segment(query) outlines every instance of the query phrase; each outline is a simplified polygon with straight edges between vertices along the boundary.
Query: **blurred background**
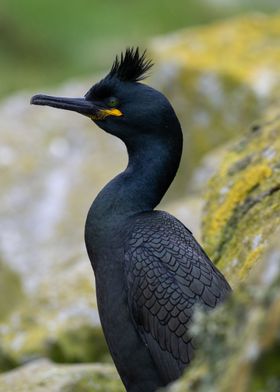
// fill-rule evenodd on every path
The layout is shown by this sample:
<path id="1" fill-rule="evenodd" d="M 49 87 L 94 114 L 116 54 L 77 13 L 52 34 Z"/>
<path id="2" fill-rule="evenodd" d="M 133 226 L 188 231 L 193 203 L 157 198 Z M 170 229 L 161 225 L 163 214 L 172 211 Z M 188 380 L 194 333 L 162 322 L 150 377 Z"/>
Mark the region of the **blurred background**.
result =
<path id="1" fill-rule="evenodd" d="M 279 8 L 278 0 L 191 0 L 187 1 L 181 0 L 168 1 L 144 0 L 140 3 L 123 0 L 117 2 L 110 0 L 103 2 L 84 0 L 77 2 L 46 0 L 39 1 L 31 0 L 23 2 L 19 0 L 1 0 L 0 9 L 0 73 L 1 77 L 0 92 L 0 98 L 15 90 L 52 85 L 67 79 L 92 74 L 105 69 L 110 65 L 114 54 L 129 45 L 137 45 L 146 46 L 150 37 L 187 27 L 202 24 L 247 12 L 260 12 L 272 13 Z"/>
<path id="2" fill-rule="evenodd" d="M 171 101 L 181 122 L 185 141 L 181 167 L 175 180 L 160 207 L 174 214 L 190 228 L 236 288 L 268 248 L 270 235 L 279 224 L 279 200 L 276 195 L 279 188 L 280 124 L 273 121 L 279 117 L 280 77 L 280 0 L 151 0 L 133 1 L 0 0 L 0 294 L 0 372 L 0 392 L 18 391 L 61 392 L 123 391 L 113 366 L 101 331 L 95 298 L 94 277 L 84 246 L 83 233 L 87 211 L 94 197 L 109 180 L 124 168 L 127 160 L 124 146 L 120 141 L 98 129 L 89 119 L 73 113 L 29 105 L 30 97 L 39 92 L 65 96 L 81 96 L 109 70 L 116 55 L 130 45 L 146 48 L 155 65 L 147 82 L 164 93 Z M 238 319 L 244 319 L 244 337 L 230 317 L 220 322 L 231 325 L 231 337 L 238 330 L 239 347 L 226 338 L 210 338 L 208 353 L 215 351 L 217 367 L 210 371 L 220 377 L 239 363 L 221 362 L 234 347 L 239 351 L 251 343 L 246 337 L 246 317 L 239 317 L 246 306 L 246 314 L 251 311 L 250 301 L 245 306 L 237 295 L 235 307 Z M 271 199 L 247 217 L 246 200 L 262 200 L 263 195 L 271 195 Z M 275 392 L 280 390 L 280 383 L 267 384 L 261 379 L 261 389 L 234 389 L 239 392 L 264 391 Z M 205 385 L 199 391 L 220 390 L 210 377 L 206 368 Z M 248 383 L 254 382 L 252 367 L 239 365 L 248 372 Z M 251 309 L 264 308 L 259 295 Z M 259 340 L 258 327 L 249 326 L 255 340 Z M 264 290 L 271 292 L 272 281 L 266 280 Z M 235 387 L 236 378 L 233 372 L 228 378 Z M 273 365 L 269 368 L 279 375 L 280 369 Z M 258 121 L 261 117 L 268 119 L 264 126 Z M 262 282 L 258 282 L 258 291 L 262 290 Z M 203 333 L 204 325 L 196 328 Z M 270 340 L 275 348 L 280 344 Z M 212 327 L 212 333 L 220 328 Z"/>

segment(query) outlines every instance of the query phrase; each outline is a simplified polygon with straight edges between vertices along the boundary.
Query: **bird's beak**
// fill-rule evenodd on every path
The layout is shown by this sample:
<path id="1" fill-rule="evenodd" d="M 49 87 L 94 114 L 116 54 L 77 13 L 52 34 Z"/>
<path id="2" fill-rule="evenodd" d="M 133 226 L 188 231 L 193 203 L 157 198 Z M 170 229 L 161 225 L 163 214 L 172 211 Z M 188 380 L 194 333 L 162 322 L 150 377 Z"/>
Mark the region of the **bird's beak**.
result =
<path id="1" fill-rule="evenodd" d="M 89 101 L 84 98 L 75 98 L 57 97 L 39 94 L 32 97 L 30 103 L 35 105 L 50 106 L 56 108 L 67 110 L 74 111 L 89 117 L 95 120 L 101 120 L 110 115 L 117 116 L 122 116 L 122 112 L 117 109 L 105 109 L 99 106 L 93 102 Z"/>
<path id="2" fill-rule="evenodd" d="M 50 106 L 56 108 L 73 111 L 86 115 L 94 114 L 95 111 L 98 111 L 99 108 L 91 102 L 86 100 L 85 98 L 75 98 L 57 97 L 39 94 L 32 97 L 30 103 L 36 105 Z"/>

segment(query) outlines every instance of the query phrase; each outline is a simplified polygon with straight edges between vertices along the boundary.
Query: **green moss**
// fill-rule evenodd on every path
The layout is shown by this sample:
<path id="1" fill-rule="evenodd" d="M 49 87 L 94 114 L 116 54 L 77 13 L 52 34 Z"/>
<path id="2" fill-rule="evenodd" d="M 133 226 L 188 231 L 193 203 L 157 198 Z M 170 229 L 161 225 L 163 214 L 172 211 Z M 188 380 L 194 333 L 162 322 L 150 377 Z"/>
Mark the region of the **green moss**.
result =
<path id="1" fill-rule="evenodd" d="M 49 341 L 47 345 L 46 355 L 54 361 L 64 363 L 99 362 L 110 361 L 110 357 L 103 333 L 100 327 L 81 326 L 77 334 L 77 330 L 62 330 L 54 341 Z"/>
<path id="2" fill-rule="evenodd" d="M 99 362 L 110 362 L 111 360 L 101 327 L 97 326 L 81 325 L 75 328 L 67 327 L 62 328 L 54 333 L 51 333 L 46 326 L 32 325 L 32 321 L 29 323 L 21 324 L 21 329 L 24 324 L 24 330 L 13 331 L 2 336 L 0 356 L 0 371 L 4 371 L 12 368 L 32 359 L 40 357 L 47 357 L 58 363 L 76 363 Z"/>
<path id="3" fill-rule="evenodd" d="M 8 266 L 0 262 L 0 322 L 23 300 L 23 294 L 21 286 L 20 278 L 15 272 L 8 268 Z"/>
<path id="4" fill-rule="evenodd" d="M 25 299 L 22 289 L 21 282 L 19 276 L 14 271 L 10 270 L 6 264 L 0 262 L 0 320 L 3 324 L 2 323 L 2 328 L 5 332 L 8 328 L 5 323 L 9 317 L 18 306 L 23 306 Z M 3 337 L 0 336 L 0 370 L 5 371 L 13 368 L 18 364 L 14 357 L 9 354 L 5 349 L 3 342 Z"/>
<path id="5" fill-rule="evenodd" d="M 280 342 L 278 341 L 274 347 L 271 347 L 263 353 L 257 361 L 253 369 L 254 377 L 250 380 L 248 390 L 255 392 L 274 392 L 280 390 L 280 360 L 279 362 L 280 354 Z"/>
<path id="6" fill-rule="evenodd" d="M 0 348 L 0 372 L 2 371 L 4 372 L 12 369 L 16 367 L 18 364 L 11 356 L 3 351 L 1 347 Z"/>

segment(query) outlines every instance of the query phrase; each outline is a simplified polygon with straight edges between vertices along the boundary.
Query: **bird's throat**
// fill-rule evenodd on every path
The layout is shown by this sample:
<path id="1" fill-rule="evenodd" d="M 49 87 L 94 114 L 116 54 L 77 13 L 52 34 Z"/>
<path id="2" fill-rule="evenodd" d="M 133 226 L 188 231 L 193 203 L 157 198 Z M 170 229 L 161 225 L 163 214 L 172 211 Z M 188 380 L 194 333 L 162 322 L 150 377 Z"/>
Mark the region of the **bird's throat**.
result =
<path id="1" fill-rule="evenodd" d="M 180 132 L 170 140 L 154 139 L 148 139 L 142 143 L 132 144 L 126 143 L 129 159 L 128 165 L 126 169 L 107 184 L 98 195 L 91 207 L 88 218 L 95 227 L 106 222 L 111 222 L 145 211 L 153 210 L 159 203 L 175 177 L 180 161 L 182 150 L 182 136 Z"/>

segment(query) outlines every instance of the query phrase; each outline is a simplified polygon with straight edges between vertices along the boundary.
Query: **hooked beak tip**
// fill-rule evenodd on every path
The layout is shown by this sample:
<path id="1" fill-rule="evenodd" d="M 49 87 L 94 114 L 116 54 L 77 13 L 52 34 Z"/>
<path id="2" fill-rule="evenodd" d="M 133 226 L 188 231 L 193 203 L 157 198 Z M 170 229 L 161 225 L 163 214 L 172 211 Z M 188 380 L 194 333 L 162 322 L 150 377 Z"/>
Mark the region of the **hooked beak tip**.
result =
<path id="1" fill-rule="evenodd" d="M 30 100 L 30 104 L 34 105 L 38 105 L 41 97 L 41 94 L 37 94 L 33 96 L 32 96 Z"/>

